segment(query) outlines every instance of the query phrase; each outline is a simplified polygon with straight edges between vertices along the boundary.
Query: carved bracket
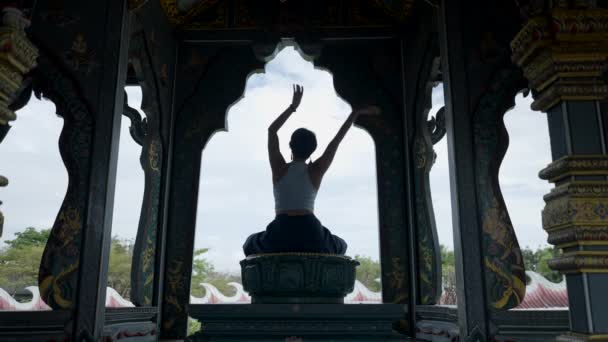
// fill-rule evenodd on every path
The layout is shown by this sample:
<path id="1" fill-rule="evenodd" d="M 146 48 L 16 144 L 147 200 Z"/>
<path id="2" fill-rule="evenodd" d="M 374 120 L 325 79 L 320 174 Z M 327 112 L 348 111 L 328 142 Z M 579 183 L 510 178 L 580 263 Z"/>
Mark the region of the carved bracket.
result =
<path id="1" fill-rule="evenodd" d="M 147 130 L 147 118 L 142 118 L 138 111 L 128 105 L 128 96 L 125 90 L 124 94 L 123 115 L 129 118 L 131 123 L 129 130 L 131 136 L 136 143 L 140 146 L 142 146 Z"/>
<path id="2" fill-rule="evenodd" d="M 500 167 L 508 146 L 508 135 L 502 119 L 507 110 L 513 107 L 516 94 L 525 86 L 525 80 L 522 76 L 521 71 L 506 60 L 504 66 L 498 68 L 487 89 L 477 105 L 473 119 L 475 150 L 475 168 L 478 203 L 478 211 L 481 218 L 483 231 L 482 244 L 487 295 L 491 310 L 507 310 L 518 306 L 524 299 L 526 288 L 524 262 L 517 238 L 502 195 L 498 178 Z"/>

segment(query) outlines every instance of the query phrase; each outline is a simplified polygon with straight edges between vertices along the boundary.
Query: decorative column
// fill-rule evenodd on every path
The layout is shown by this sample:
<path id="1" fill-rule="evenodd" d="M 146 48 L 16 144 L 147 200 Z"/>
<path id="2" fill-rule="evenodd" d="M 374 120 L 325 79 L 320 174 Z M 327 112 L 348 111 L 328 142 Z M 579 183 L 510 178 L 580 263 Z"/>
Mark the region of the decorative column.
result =
<path id="1" fill-rule="evenodd" d="M 595 7 L 596 1 L 554 1 L 553 5 L 541 4 L 527 7 L 530 18 L 512 42 L 513 61 L 523 68 L 535 98 L 531 109 L 547 112 L 553 162 L 540 172 L 540 177 L 555 184 L 555 188 L 544 197 L 546 204 L 542 214 L 543 228 L 548 232 L 548 242 L 561 249 L 562 255 L 550 261 L 549 266 L 566 276 L 569 300 L 571 330 L 568 334 L 558 337 L 557 341 L 596 341 L 608 339 L 608 298 L 605 294 L 608 284 L 608 160 L 606 140 L 608 113 L 608 86 L 606 77 L 608 69 L 608 10 Z"/>
<path id="2" fill-rule="evenodd" d="M 16 115 L 10 107 L 23 86 L 24 74 L 28 73 L 32 68 L 36 66 L 36 59 L 38 56 L 38 50 L 29 40 L 24 31 L 30 24 L 29 20 L 25 19 L 20 11 L 14 8 L 9 7 L 2 9 L 2 26 L 0 26 L 0 143 L 10 128 L 8 123 L 16 119 Z M 0 187 L 4 187 L 8 185 L 8 179 L 0 175 Z M 4 220 L 3 212 L 0 212 L 0 236 L 2 235 Z"/>

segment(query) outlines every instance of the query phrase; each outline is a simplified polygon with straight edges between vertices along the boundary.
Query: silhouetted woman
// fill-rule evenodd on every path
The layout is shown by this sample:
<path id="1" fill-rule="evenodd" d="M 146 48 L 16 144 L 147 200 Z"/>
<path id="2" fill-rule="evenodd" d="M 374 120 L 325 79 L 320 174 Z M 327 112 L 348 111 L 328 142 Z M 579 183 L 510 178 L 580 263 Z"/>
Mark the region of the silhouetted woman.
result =
<path id="1" fill-rule="evenodd" d="M 321 224 L 314 214 L 314 202 L 323 177 L 330 166 L 336 153 L 338 147 L 346 134 L 359 115 L 364 114 L 377 114 L 380 110 L 376 107 L 368 107 L 352 112 L 327 147 L 323 154 L 316 161 L 309 163 L 305 162 L 317 148 L 317 141 L 314 133 L 304 128 L 299 128 L 293 132 L 289 146 L 292 152 L 292 161 L 287 164 L 280 151 L 277 132 L 292 114 L 297 110 L 303 95 L 303 87 L 294 84 L 292 104 L 268 127 L 268 150 L 273 182 L 276 218 L 267 226 L 265 231 L 250 235 L 243 246 L 245 255 L 278 252 L 311 252 L 341 254 L 345 254 L 347 247 L 346 242 L 338 236 L 332 235 L 330 231 Z"/>

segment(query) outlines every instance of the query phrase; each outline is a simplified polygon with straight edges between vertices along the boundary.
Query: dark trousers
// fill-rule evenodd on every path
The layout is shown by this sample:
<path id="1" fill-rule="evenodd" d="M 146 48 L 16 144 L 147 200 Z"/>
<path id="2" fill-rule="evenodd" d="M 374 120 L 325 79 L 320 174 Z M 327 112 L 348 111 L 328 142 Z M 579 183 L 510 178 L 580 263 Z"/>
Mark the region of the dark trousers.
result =
<path id="1" fill-rule="evenodd" d="M 308 252 L 337 254 L 344 255 L 347 248 L 347 243 L 339 237 L 334 235 L 325 227 L 320 222 L 314 215 L 303 215 L 291 216 L 284 214 L 276 216 L 274 220 L 268 225 L 265 231 L 255 233 L 249 236 L 243 246 L 243 249 L 246 256 L 254 254 L 288 252 Z"/>

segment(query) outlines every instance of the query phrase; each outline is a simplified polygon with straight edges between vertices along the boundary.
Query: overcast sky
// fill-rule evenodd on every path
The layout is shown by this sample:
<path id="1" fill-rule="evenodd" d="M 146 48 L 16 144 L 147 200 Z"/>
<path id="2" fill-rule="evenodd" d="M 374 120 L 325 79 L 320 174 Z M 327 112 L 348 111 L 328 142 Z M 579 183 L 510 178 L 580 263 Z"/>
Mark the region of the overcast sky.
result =
<path id="1" fill-rule="evenodd" d="M 264 73 L 253 74 L 249 77 L 244 97 L 231 107 L 227 119 L 228 132 L 218 132 L 211 139 L 203 153 L 196 231 L 196 248 L 211 248 L 207 256 L 221 271 L 238 271 L 238 263 L 243 257 L 241 246 L 248 235 L 264 229 L 274 216 L 272 185 L 266 147 L 266 128 L 291 102 L 292 83 L 302 84 L 305 89 L 301 106 L 279 133 L 283 155 L 289 161 L 288 139 L 294 128 L 306 127 L 316 132 L 320 147 L 312 158 L 317 158 L 350 112 L 350 106 L 336 95 L 329 72 L 314 69 L 313 64 L 302 59 L 293 48 L 286 48 L 267 64 Z M 56 145 L 64 121 L 55 115 L 52 102 L 33 100 L 18 113 L 18 119 L 0 147 L 0 174 L 7 176 L 10 182 L 9 187 L 0 189 L 0 198 L 5 218 L 4 233 L 0 241 L 13 238 L 14 233 L 28 227 L 47 228 L 51 226 L 64 196 L 67 183 L 67 176 Z M 379 259 L 378 225 L 374 146 L 369 133 L 354 127 L 344 140 L 318 194 L 315 211 L 322 223 L 347 241 L 349 255 L 361 254 Z M 542 229 L 540 214 L 543 204 L 542 196 L 550 190 L 549 184 L 537 178 L 538 171 L 551 162 L 546 115 L 529 110 L 531 99 L 518 96 L 516 108 L 507 113 L 505 121 L 512 141 L 500 171 L 500 183 L 521 245 L 535 247 L 546 244 L 546 234 Z M 140 211 L 144 180 L 139 161 L 140 149 L 128 135 L 129 119 L 123 118 L 119 156 L 113 228 L 112 235 L 127 239 L 135 238 Z M 436 145 L 437 159 L 431 174 L 432 191 L 440 243 L 453 247 L 446 138 Z M 432 116 L 443 103 L 442 88 L 437 86 L 433 93 Z M 133 107 L 139 107 L 141 96 L 139 88 L 128 88 L 129 102 Z"/>

